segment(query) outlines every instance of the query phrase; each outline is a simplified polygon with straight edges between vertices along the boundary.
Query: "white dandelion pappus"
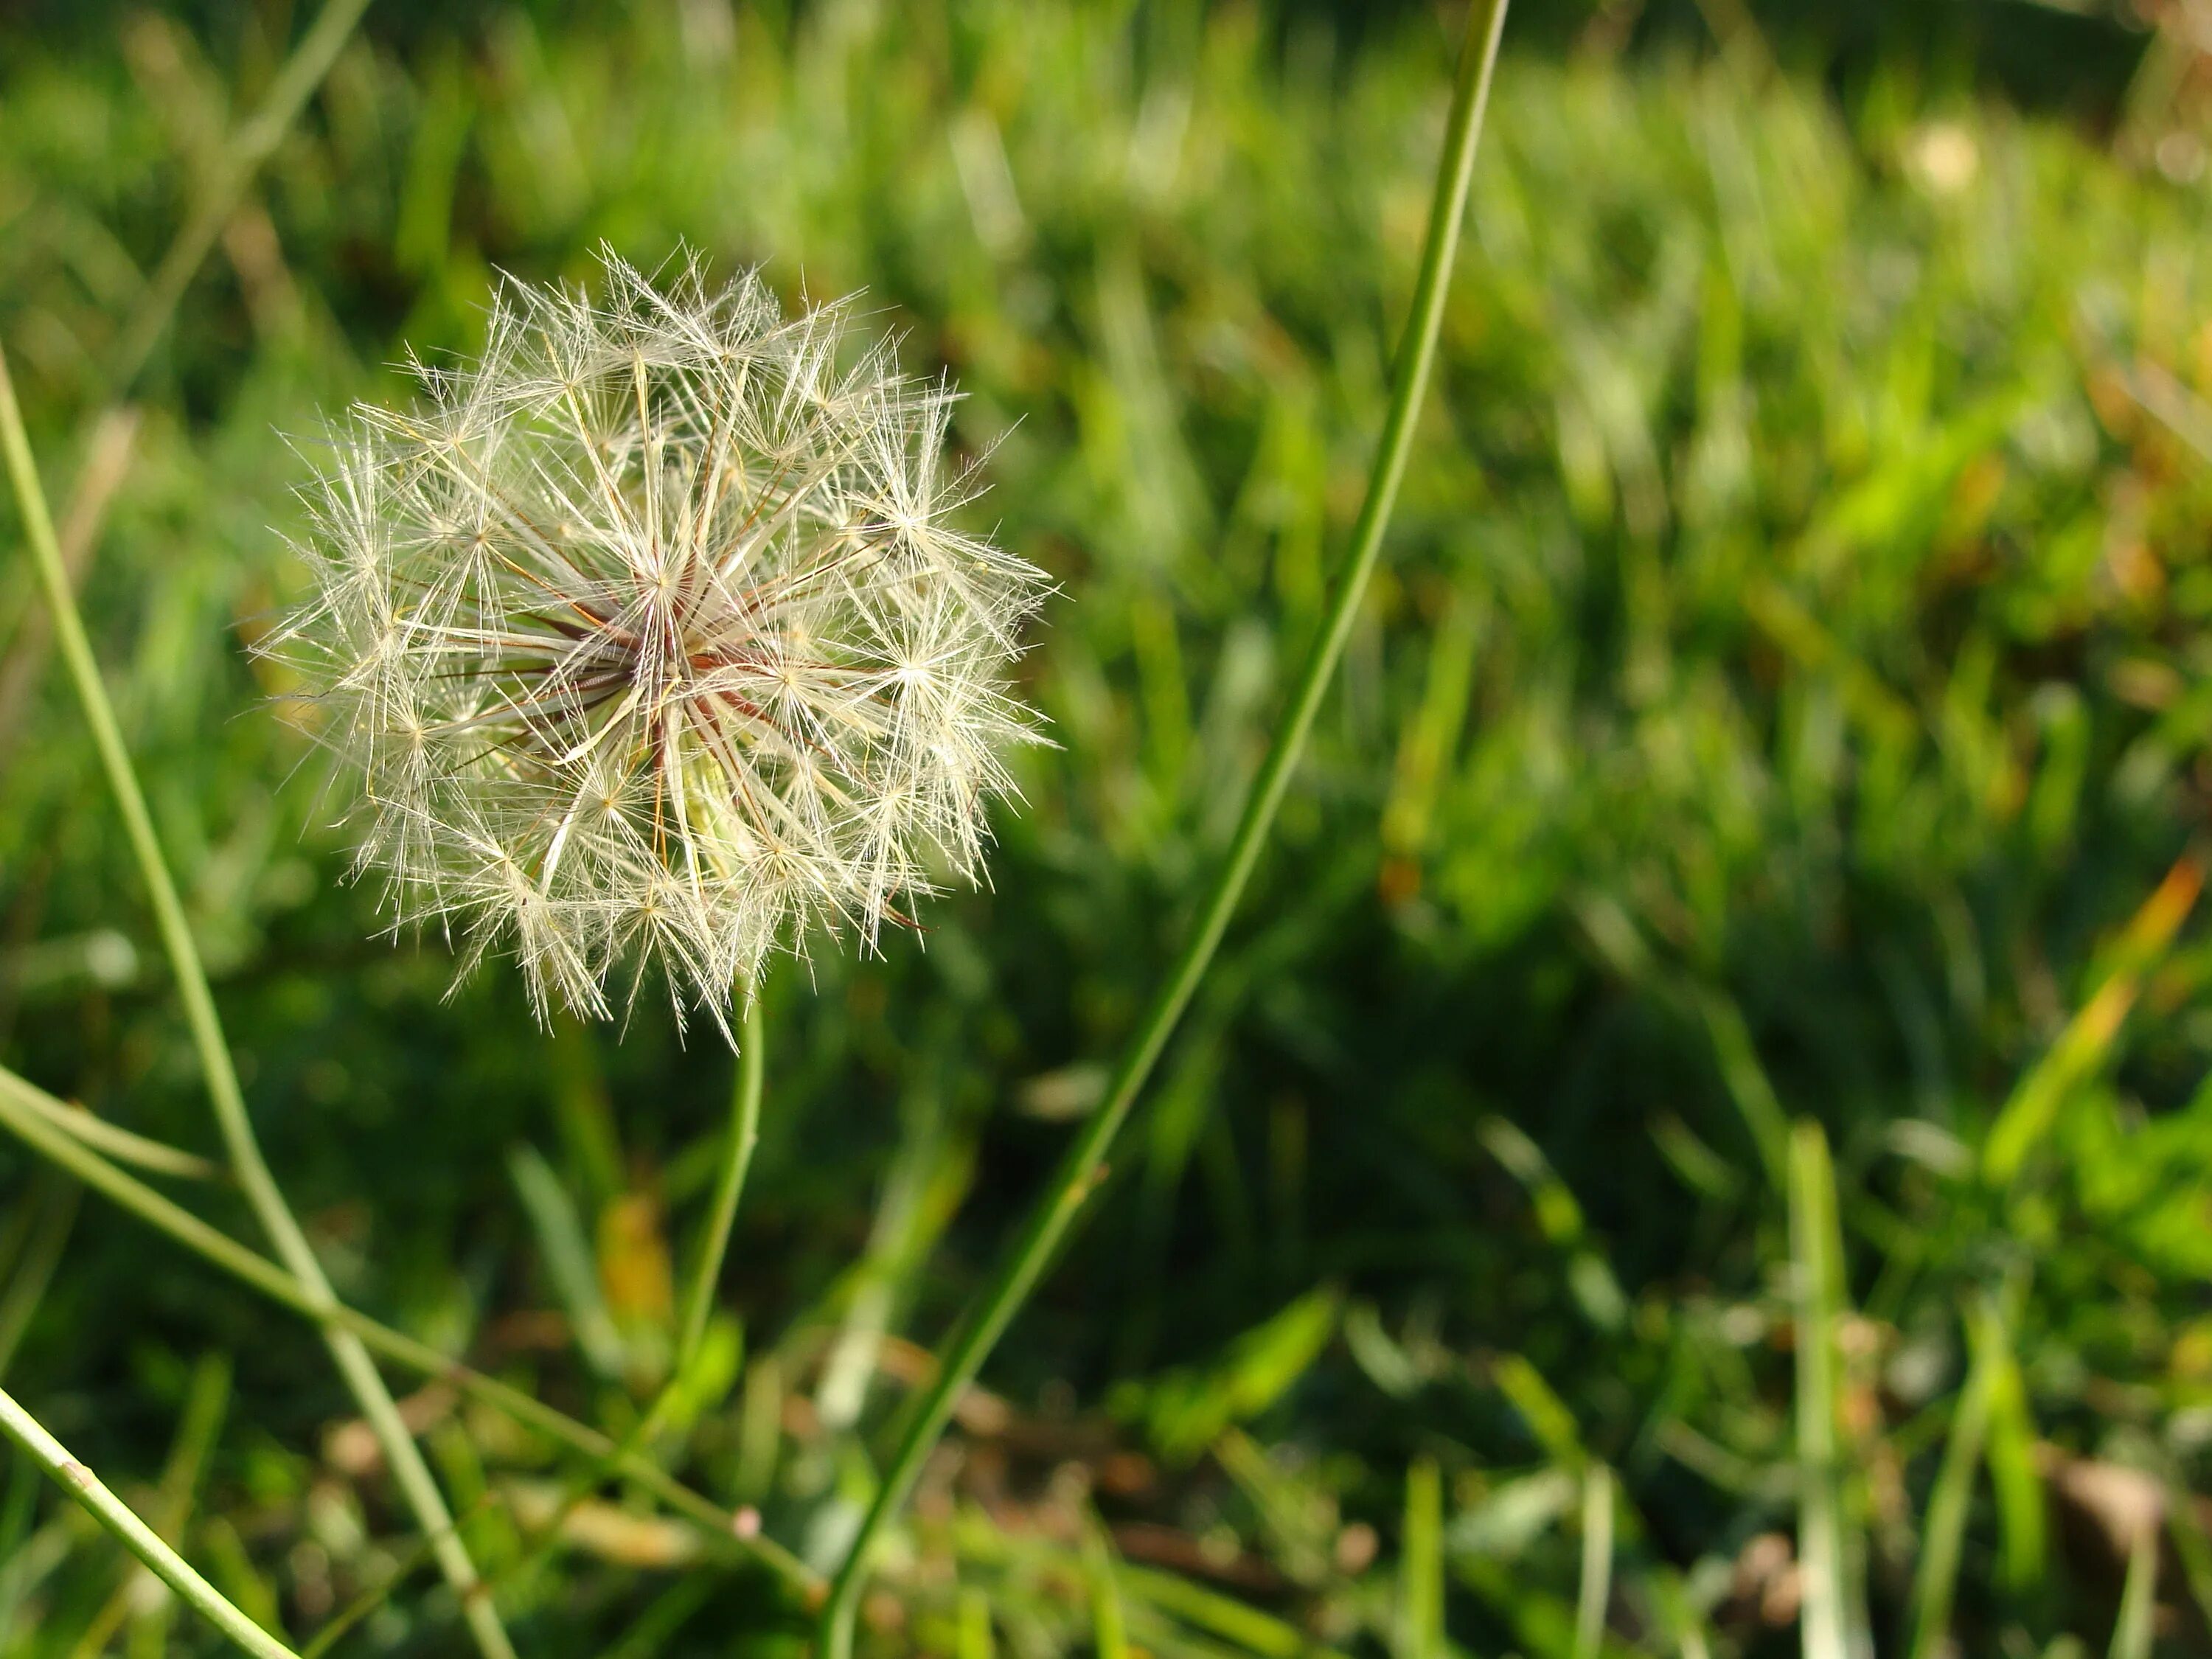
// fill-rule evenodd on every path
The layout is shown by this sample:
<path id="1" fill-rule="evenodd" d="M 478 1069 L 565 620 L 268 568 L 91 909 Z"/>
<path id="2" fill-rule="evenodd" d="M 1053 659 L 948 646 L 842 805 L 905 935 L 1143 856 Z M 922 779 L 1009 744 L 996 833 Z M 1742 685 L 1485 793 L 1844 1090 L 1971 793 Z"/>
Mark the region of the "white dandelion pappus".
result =
<path id="1" fill-rule="evenodd" d="M 693 258 L 664 288 L 607 252 L 603 297 L 509 282 L 495 301 L 482 359 L 456 371 L 414 367 L 425 398 L 405 411 L 357 405 L 307 492 L 315 594 L 264 647 L 302 672 L 317 732 L 361 775 L 359 870 L 381 872 L 395 927 L 430 921 L 465 936 L 464 974 L 489 951 L 513 951 L 541 1019 L 554 999 L 582 1014 L 607 1015 L 611 978 L 627 1008 L 650 973 L 716 1017 L 778 947 L 801 949 L 812 928 L 854 931 L 866 949 L 933 886 L 933 868 L 980 878 L 988 800 L 1013 791 L 1000 756 L 1036 726 L 1002 684 L 1021 626 L 1047 590 L 1040 572 L 951 522 L 975 489 L 943 465 L 951 390 L 899 378 L 882 343 L 842 367 L 847 309 L 836 304 L 791 318 L 753 274 L 710 291 Z"/>

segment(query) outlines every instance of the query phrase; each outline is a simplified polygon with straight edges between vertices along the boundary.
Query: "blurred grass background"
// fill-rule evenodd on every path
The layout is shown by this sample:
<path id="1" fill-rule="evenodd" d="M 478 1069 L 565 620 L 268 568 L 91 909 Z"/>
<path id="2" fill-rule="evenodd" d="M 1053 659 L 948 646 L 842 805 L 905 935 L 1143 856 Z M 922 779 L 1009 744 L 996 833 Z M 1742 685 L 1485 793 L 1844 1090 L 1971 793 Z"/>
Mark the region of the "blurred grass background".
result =
<path id="1" fill-rule="evenodd" d="M 1392 546 L 1261 881 L 1075 1249 L 994 1360 L 866 1609 L 881 1653 L 1739 1655 L 2066 1655 L 2212 1652 L 2211 936 L 2193 917 L 2212 741 L 2212 84 L 2197 8 L 1577 6 L 1538 0 L 1514 21 L 1427 418 Z M 668 1364 L 672 1276 L 703 1209 L 732 1062 L 662 1029 L 534 1030 L 510 975 L 489 970 L 451 998 L 437 940 L 387 942 L 241 645 L 294 591 L 280 538 L 318 409 L 404 393 L 398 355 L 469 350 L 495 271 L 584 278 L 599 240 L 649 265 L 681 238 L 798 297 L 863 289 L 916 373 L 953 372 L 1000 537 L 1062 583 L 1024 673 L 1061 746 L 1028 756 L 987 894 L 943 900 L 876 963 L 822 955 L 772 985 L 767 1116 L 683 1473 L 824 1566 L 855 1523 L 910 1385 L 1098 1085 L 1228 830 L 1357 503 L 1421 231 L 1458 16 L 1422 6 L 914 3 L 375 6 L 241 202 L 118 413 L 112 369 L 155 269 L 308 18 L 244 0 L 164 10 L 37 4 L 0 20 L 0 326 L 57 501 L 80 489 L 84 602 L 207 953 L 270 1157 L 349 1300 L 620 1433 Z M 0 1148 L 0 1364 L 13 1390 L 244 1606 L 304 1641 L 354 1607 L 339 1651 L 452 1654 L 465 1639 L 313 1334 L 8 1147 Z M 214 1150 L 185 1035 L 73 702 L 52 665 L 12 516 L 0 576 L 0 1058 L 143 1133 Z M 528 1655 L 797 1653 L 804 1610 L 617 1490 L 577 1513 L 549 1570 L 517 1571 L 565 1474 L 554 1448 L 432 1387 L 409 1404 Z M 20 1459 L 0 1474 L 0 1655 L 212 1652 Z M 197 1184 L 182 1199 L 252 1237 L 235 1194 Z"/>

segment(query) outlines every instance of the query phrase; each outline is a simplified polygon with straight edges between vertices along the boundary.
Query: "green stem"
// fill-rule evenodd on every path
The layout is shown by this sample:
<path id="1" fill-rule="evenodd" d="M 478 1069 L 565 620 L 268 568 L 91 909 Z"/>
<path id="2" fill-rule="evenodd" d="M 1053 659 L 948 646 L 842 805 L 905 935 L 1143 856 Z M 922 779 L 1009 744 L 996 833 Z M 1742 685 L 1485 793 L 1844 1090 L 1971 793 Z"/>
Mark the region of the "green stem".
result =
<path id="1" fill-rule="evenodd" d="M 1477 0 L 1462 50 L 1418 278 L 1382 438 L 1345 570 L 1243 812 L 1230 851 L 1190 935 L 1122 1055 L 1103 1101 L 1071 1146 L 1051 1183 L 946 1353 L 894 1457 L 832 1585 L 819 1629 L 829 1659 L 846 1659 L 870 1555 L 884 1528 L 905 1504 L 927 1455 L 942 1435 L 957 1402 L 1030 1292 L 1103 1171 L 1102 1163 L 1211 962 L 1256 864 L 1356 617 L 1403 477 L 1438 337 L 1447 289 L 1508 1 Z"/>
<path id="2" fill-rule="evenodd" d="M 152 1173 L 192 1180 L 210 1181 L 224 1179 L 226 1172 L 218 1165 L 198 1156 L 137 1134 L 100 1117 L 78 1103 L 61 1103 L 51 1108 L 42 1099 L 31 1101 L 33 1108 L 46 1113 L 58 1127 L 124 1164 L 135 1165 Z"/>
<path id="3" fill-rule="evenodd" d="M 100 1481 L 91 1470 L 76 1460 L 4 1390 L 0 1390 L 0 1429 L 143 1564 L 239 1647 L 259 1659 L 296 1659 L 290 1650 L 270 1636 L 216 1590 Z"/>
<path id="4" fill-rule="evenodd" d="M 282 1267 L 190 1212 L 52 1123 L 50 1114 L 24 1104 L 44 1093 L 6 1067 L 0 1067 L 0 1125 L 35 1152 L 205 1261 L 275 1302 L 324 1325 L 339 1328 L 395 1364 L 441 1381 L 592 1458 L 620 1453 L 614 1439 L 550 1407 L 341 1303 L 322 1304 Z M 631 1455 L 617 1464 L 619 1472 L 720 1541 L 733 1541 L 804 1594 L 819 1588 L 818 1576 L 770 1539 L 740 1533 L 736 1516 L 676 1480 L 648 1459 Z"/>
<path id="5" fill-rule="evenodd" d="M 0 350 L 0 438 L 38 578 L 50 609 L 57 642 L 73 682 L 148 892 L 233 1170 L 284 1265 L 321 1308 L 335 1305 L 335 1297 L 307 1240 L 279 1189 L 256 1140 L 198 948 L 157 836 L 64 566 L 3 353 Z M 403 1495 L 426 1535 L 439 1539 L 439 1563 L 463 1606 L 484 1659 L 514 1659 L 513 1650 L 461 1540 L 452 1534 L 448 1508 L 359 1337 L 328 1324 L 324 1334 L 337 1369 L 375 1434 Z"/>
<path id="6" fill-rule="evenodd" d="M 744 1017 L 728 1138 L 712 1202 L 702 1250 L 684 1304 L 671 1388 L 682 1380 L 696 1360 L 714 1302 L 735 1216 L 757 1143 L 763 1091 L 764 1041 L 760 990 L 757 986 L 749 996 Z"/>

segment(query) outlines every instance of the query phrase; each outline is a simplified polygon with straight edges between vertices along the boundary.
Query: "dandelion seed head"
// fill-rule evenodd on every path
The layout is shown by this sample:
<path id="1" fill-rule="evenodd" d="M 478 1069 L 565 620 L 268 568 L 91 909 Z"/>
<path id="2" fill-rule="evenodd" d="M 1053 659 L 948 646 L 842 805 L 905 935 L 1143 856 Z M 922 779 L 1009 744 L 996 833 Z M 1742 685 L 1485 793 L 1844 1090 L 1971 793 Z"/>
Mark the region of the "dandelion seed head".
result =
<path id="1" fill-rule="evenodd" d="M 407 410 L 356 405 L 305 491 L 313 595 L 263 643 L 301 672 L 312 727 L 357 779 L 358 871 L 380 874 L 393 923 L 440 926 L 463 941 L 465 971 L 488 955 L 512 954 L 542 1018 L 553 1005 L 604 1017 L 655 982 L 718 1018 L 771 954 L 827 931 L 874 949 L 885 923 L 904 924 L 945 872 L 979 879 L 991 799 L 1013 793 L 1004 756 L 1037 728 L 1003 683 L 1046 584 L 1035 568 L 953 522 L 976 488 L 945 465 L 951 389 L 901 378 L 884 343 L 853 352 L 844 305 L 788 314 L 755 275 L 710 289 L 695 258 L 659 283 L 606 252 L 601 295 L 508 283 L 494 304 L 483 357 L 460 368 L 411 364 L 422 396 Z"/>

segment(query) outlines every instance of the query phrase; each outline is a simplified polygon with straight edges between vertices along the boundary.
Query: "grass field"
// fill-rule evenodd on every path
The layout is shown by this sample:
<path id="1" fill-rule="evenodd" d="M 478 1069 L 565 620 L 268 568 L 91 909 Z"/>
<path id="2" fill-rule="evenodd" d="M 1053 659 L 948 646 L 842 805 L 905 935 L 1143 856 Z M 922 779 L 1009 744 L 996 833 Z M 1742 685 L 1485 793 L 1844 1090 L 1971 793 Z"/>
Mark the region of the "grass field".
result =
<path id="1" fill-rule="evenodd" d="M 1430 402 L 1384 560 L 1256 882 L 1074 1241 L 967 1398 L 863 1606 L 864 1652 L 981 1655 L 2072 1656 L 2212 1652 L 2212 934 L 2196 914 L 2212 791 L 2212 210 L 2202 140 L 2137 100 L 2102 126 L 1866 69 L 1842 98 L 1747 33 L 1693 51 L 1516 45 L 1510 26 Z M 1218 861 L 1358 508 L 1422 237 L 1460 17 L 1407 9 L 1356 42 L 1249 8 L 825 0 L 789 20 L 692 0 L 558 21 L 516 8 L 353 34 L 250 177 L 238 141 L 309 20 L 243 5 L 218 26 L 136 13 L 91 45 L 0 33 L 0 333 L 106 678 L 180 884 L 270 1160 L 344 1300 L 619 1438 L 662 1387 L 721 1145 L 733 1063 L 711 1030 L 534 1024 L 515 975 L 495 963 L 453 994 L 443 940 L 384 938 L 311 755 L 246 647 L 301 588 L 284 543 L 319 412 L 407 394 L 398 356 L 471 351 L 496 275 L 588 279 L 601 241 L 651 267 L 682 242 L 797 301 L 854 292 L 913 372 L 957 377 L 957 442 L 992 481 L 974 520 L 1057 582 L 1021 676 L 1056 745 L 1024 752 L 986 892 L 939 899 L 875 960 L 821 947 L 768 983 L 763 1130 L 704 1356 L 660 1450 L 675 1474 L 823 1572 L 836 1565 L 939 1344 L 1090 1106 Z M 465 1624 L 313 1329 L 7 1139 L 0 1146 L 0 1371 L 7 1388 L 249 1615 L 335 1653 L 461 1654 Z M 0 533 L 0 1061 L 139 1135 L 219 1157 L 184 1017 L 7 506 Z M 799 1654 L 805 1597 L 634 1483 L 605 1482 L 539 1547 L 586 1458 L 477 1400 L 393 1370 L 404 1412 L 525 1655 Z M 0 1656 L 221 1650 L 21 1457 L 0 1470 Z M 155 1183 L 257 1249 L 264 1237 L 234 1183 L 188 1172 Z M 165 318 L 162 261 L 197 219 L 213 240 Z"/>

